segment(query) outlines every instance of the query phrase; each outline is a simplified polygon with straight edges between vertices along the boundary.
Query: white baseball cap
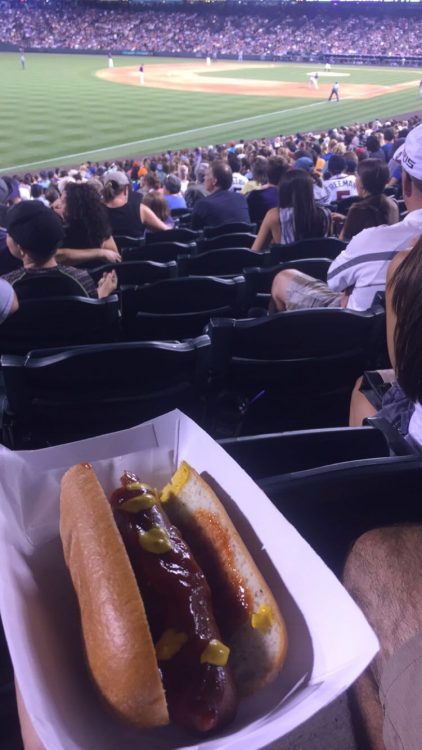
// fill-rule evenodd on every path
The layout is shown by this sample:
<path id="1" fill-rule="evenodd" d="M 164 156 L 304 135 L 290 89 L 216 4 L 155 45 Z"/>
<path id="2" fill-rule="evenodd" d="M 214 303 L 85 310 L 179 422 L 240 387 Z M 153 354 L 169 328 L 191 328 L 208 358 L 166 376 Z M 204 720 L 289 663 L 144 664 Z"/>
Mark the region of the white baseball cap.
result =
<path id="1" fill-rule="evenodd" d="M 400 162 L 403 169 L 412 177 L 416 179 L 422 180 L 422 125 L 419 125 L 410 131 L 402 147 L 395 152 L 394 158 Z"/>

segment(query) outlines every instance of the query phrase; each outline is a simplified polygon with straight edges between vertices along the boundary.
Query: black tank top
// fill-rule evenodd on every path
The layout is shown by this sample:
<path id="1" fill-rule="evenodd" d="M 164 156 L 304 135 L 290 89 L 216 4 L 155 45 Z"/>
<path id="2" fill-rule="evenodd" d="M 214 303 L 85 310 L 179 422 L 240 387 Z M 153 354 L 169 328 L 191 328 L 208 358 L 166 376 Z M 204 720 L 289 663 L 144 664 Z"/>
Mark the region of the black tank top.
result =
<path id="1" fill-rule="evenodd" d="M 111 226 L 113 236 L 118 235 L 124 235 L 132 237 L 143 237 L 145 228 L 140 219 L 140 205 L 142 202 L 142 194 L 133 192 L 129 192 L 127 204 L 122 206 L 113 208 L 107 207 L 108 216 Z"/>

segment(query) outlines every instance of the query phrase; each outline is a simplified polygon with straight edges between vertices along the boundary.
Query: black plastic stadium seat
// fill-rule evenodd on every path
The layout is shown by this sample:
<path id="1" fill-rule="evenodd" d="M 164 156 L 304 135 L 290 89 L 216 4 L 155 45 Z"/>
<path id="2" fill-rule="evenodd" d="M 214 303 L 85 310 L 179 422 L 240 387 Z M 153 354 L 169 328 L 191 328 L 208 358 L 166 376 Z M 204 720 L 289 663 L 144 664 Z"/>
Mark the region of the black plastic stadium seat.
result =
<path id="1" fill-rule="evenodd" d="M 388 443 L 382 432 L 371 427 L 340 427 L 334 428 L 285 432 L 235 438 L 221 440 L 220 444 L 246 471 L 256 481 L 288 473 L 354 460 L 379 457 L 386 457 L 390 455 Z"/>
<path id="2" fill-rule="evenodd" d="M 231 249 L 210 251 L 196 255 L 186 255 L 178 256 L 177 262 L 179 276 L 199 275 L 215 275 L 224 276 L 241 274 L 245 268 L 264 264 L 266 257 L 266 253 L 259 254 L 253 251 L 241 248 L 233 248 Z"/>
<path id="3" fill-rule="evenodd" d="M 202 401 L 197 389 L 200 355 L 210 347 L 208 337 L 202 336 L 198 339 L 183 343 L 135 342 L 84 346 L 65 349 L 33 351 L 27 357 L 15 356 L 2 356 L 2 364 L 7 401 L 3 416 L 3 440 L 10 448 L 33 447 L 61 443 L 127 428 L 178 407 L 199 421 L 202 413 Z"/>
<path id="4" fill-rule="evenodd" d="M 162 232 L 146 232 L 145 237 L 145 243 L 148 245 L 155 243 L 170 242 L 175 242 L 188 243 L 195 242 L 203 233 L 187 228 L 182 228 L 175 228 Z"/>
<path id="5" fill-rule="evenodd" d="M 237 233 L 249 233 L 256 234 L 257 225 L 253 223 L 239 222 L 230 222 L 232 223 L 221 224 L 217 226 L 212 226 L 204 227 L 203 233 L 205 238 L 213 238 L 222 235 Z"/>
<path id="6" fill-rule="evenodd" d="M 244 232 L 239 233 L 231 233 L 217 236 L 206 239 L 199 239 L 197 242 L 198 252 L 202 253 L 212 250 L 232 248 L 251 248 L 256 238 L 255 234 Z"/>
<path id="7" fill-rule="evenodd" d="M 116 294 L 100 300 L 83 297 L 57 297 L 27 300 L 22 302 L 17 312 L 5 321 L 0 328 L 0 353 L 17 353 L 22 354 L 36 348 L 43 348 L 109 341 L 115 341 L 120 334 L 119 301 Z"/>
<path id="8" fill-rule="evenodd" d="M 332 261 L 325 258 L 314 258 L 310 259 L 291 261 L 268 267 L 244 268 L 245 284 L 245 303 L 247 307 L 251 307 L 260 303 L 256 295 L 269 295 L 271 292 L 272 283 L 275 276 L 281 271 L 292 268 L 300 271 L 322 281 L 326 281 L 328 269 Z M 265 252 L 264 257 L 264 266 L 266 265 L 267 255 Z"/>
<path id="9" fill-rule="evenodd" d="M 347 215 L 349 209 L 352 205 L 361 201 L 363 199 L 358 196 L 350 196 L 345 198 L 344 198 L 337 202 L 337 211 L 341 214 Z"/>
<path id="10" fill-rule="evenodd" d="M 174 277 L 177 275 L 177 265 L 176 261 L 171 261 L 167 263 L 160 263 L 152 261 L 125 261 L 121 263 L 107 264 L 99 267 L 90 273 L 96 282 L 102 277 L 103 273 L 107 273 L 113 270 L 117 273 L 119 285 L 143 284 Z"/>
<path id="11" fill-rule="evenodd" d="M 253 434 L 283 430 L 346 425 L 348 420 L 350 396 L 357 377 L 367 368 L 365 363 L 377 357 L 379 326 L 385 322 L 384 312 L 379 310 L 360 313 L 339 309 L 313 309 L 287 312 L 253 320 L 212 319 L 207 329 L 211 339 L 211 370 L 214 380 L 214 400 L 209 411 L 216 420 L 214 434 L 222 430 L 221 436 L 235 434 Z"/>
<path id="12" fill-rule="evenodd" d="M 183 339 L 199 335 L 211 317 L 229 316 L 237 315 L 241 308 L 244 280 L 243 276 L 230 279 L 226 279 L 203 276 L 171 279 L 142 286 L 121 287 L 122 316 L 124 335 L 127 340 L 149 340 Z"/>
<path id="13" fill-rule="evenodd" d="M 149 260 L 164 263 L 176 260 L 178 255 L 183 254 L 188 254 L 196 251 L 196 247 L 195 243 L 170 242 L 153 243 L 140 247 L 131 247 L 123 248 L 122 253 L 123 261 L 144 261 Z"/>
<path id="14" fill-rule="evenodd" d="M 337 575 L 341 577 L 346 557 L 353 542 L 363 533 L 373 528 L 403 523 L 422 523 L 422 509 L 420 501 L 420 488 L 422 480 L 422 459 L 407 456 L 358 460 L 265 479 L 259 482 L 265 492 L 284 515 Z"/>
<path id="15" fill-rule="evenodd" d="M 144 236 L 138 237 L 134 237 L 126 235 L 113 235 L 114 239 L 117 246 L 121 252 L 122 248 L 128 247 L 143 246 L 145 242 Z"/>
<path id="16" fill-rule="evenodd" d="M 38 275 L 28 275 L 14 284 L 14 288 L 18 298 L 21 301 L 25 300 L 50 297 L 72 296 L 89 297 L 84 287 L 75 279 L 57 270 L 52 269 L 48 274 L 43 273 Z"/>
<path id="17" fill-rule="evenodd" d="M 308 258 L 330 258 L 332 261 L 347 245 L 347 243 L 333 237 L 327 238 L 320 238 L 301 240 L 290 244 L 282 245 L 272 245 L 270 249 L 271 258 L 269 262 L 273 265 L 277 263 Z"/>

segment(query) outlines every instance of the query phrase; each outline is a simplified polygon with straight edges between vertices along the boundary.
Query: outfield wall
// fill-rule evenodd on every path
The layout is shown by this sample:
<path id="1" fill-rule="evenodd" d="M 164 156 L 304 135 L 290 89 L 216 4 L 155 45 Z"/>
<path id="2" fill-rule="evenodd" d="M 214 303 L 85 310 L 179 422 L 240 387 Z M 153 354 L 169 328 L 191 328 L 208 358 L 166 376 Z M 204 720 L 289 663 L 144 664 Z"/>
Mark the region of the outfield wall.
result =
<path id="1" fill-rule="evenodd" d="M 316 63 L 322 64 L 329 63 L 333 64 L 386 66 L 397 67 L 422 67 L 422 55 L 405 58 L 396 56 L 378 55 L 320 55 L 306 56 L 304 52 L 293 55 L 260 55 L 262 56 L 244 54 L 243 61 L 285 62 Z M 114 49 L 101 49 L 97 50 L 87 49 L 76 49 L 63 47 L 54 49 L 41 47 L 37 48 L 25 47 L 25 53 L 62 54 L 107 56 L 110 52 L 114 55 L 133 57 L 155 57 L 193 59 L 204 59 L 204 55 L 183 52 L 171 53 L 160 50 L 150 50 L 146 49 L 130 50 L 118 48 Z M 11 44 L 0 43 L 0 52 L 12 52 L 21 53 L 23 49 Z M 229 54 L 218 54 L 217 60 L 238 60 L 237 55 Z"/>

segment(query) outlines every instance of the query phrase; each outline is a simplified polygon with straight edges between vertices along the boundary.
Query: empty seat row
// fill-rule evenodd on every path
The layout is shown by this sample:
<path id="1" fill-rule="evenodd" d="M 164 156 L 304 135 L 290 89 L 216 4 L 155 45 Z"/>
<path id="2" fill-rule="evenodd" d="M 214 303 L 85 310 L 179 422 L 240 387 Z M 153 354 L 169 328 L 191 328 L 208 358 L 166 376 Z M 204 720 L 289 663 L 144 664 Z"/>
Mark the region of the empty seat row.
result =
<path id="1" fill-rule="evenodd" d="M 1 360 L 11 420 L 3 419 L 6 441 L 14 447 L 19 443 L 19 430 L 22 425 L 33 434 L 45 434 L 67 440 L 122 428 L 178 406 L 194 416 L 214 435 L 252 434 L 283 429 L 299 429 L 347 424 L 350 395 L 356 378 L 373 363 L 377 351 L 373 340 L 383 316 L 382 312 L 357 313 L 345 310 L 316 309 L 307 311 L 295 311 L 255 320 L 239 320 L 213 317 L 207 327 L 207 335 L 184 342 L 137 341 L 79 346 L 33 351 L 26 355 L 4 355 Z"/>

